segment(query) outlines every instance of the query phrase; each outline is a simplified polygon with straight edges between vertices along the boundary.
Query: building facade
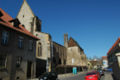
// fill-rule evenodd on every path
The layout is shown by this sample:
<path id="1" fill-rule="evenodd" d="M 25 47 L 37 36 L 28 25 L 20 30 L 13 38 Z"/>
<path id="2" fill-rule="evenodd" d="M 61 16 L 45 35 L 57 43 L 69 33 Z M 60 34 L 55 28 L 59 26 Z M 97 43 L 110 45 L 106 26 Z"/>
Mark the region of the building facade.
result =
<path id="1" fill-rule="evenodd" d="M 87 60 L 86 55 L 85 55 L 83 50 L 76 42 L 76 41 L 71 38 L 70 39 L 68 43 L 68 38 L 66 37 L 64 37 L 64 46 L 62 46 L 54 42 L 52 42 L 52 38 L 51 38 L 50 34 L 49 34 L 42 32 L 41 27 L 41 20 L 37 17 L 35 15 L 30 7 L 26 1 L 27 0 L 24 0 L 19 12 L 18 13 L 17 17 L 21 24 L 30 32 L 34 35 L 38 37 L 41 40 L 37 41 L 36 48 L 36 57 L 38 62 L 37 63 L 37 70 L 38 68 L 36 75 L 40 75 L 41 71 L 40 69 L 39 71 L 39 68 L 43 70 L 42 72 L 45 72 L 45 70 L 48 72 L 50 72 L 52 68 L 53 64 L 51 63 L 55 63 L 55 65 L 53 66 L 66 63 L 68 65 L 85 66 L 86 66 L 87 62 L 86 62 Z M 71 46 L 72 43 L 74 44 L 75 42 L 75 45 L 73 45 Z M 64 51 L 66 51 L 67 54 L 66 55 Z M 53 57 L 54 54 L 56 57 Z M 57 50 L 57 48 L 59 49 L 61 50 Z M 59 58 L 56 58 L 57 56 Z M 66 59 L 63 58 L 66 57 Z M 72 49 L 72 54 L 71 52 Z M 41 62 L 42 64 L 39 63 Z M 74 41 L 72 42 L 70 41 Z M 45 65 L 42 65 L 43 64 Z"/>
<path id="2" fill-rule="evenodd" d="M 66 33 L 64 36 L 64 44 L 67 49 L 67 54 L 66 65 L 73 66 L 77 66 L 82 68 L 84 67 L 88 68 L 87 67 L 88 62 L 87 64 L 87 58 L 83 50 L 75 40 L 71 37 L 70 38 L 68 41 L 68 36 Z"/>
<path id="3" fill-rule="evenodd" d="M 85 56 L 83 49 L 78 45 L 80 44 L 76 44 L 78 43 L 72 38 L 70 38 L 68 42 L 67 55 L 67 65 L 72 65 L 83 66 L 87 66 L 87 61 L 86 54 Z"/>
<path id="4" fill-rule="evenodd" d="M 0 80 L 25 80 L 31 78 L 35 78 L 36 68 L 36 61 L 35 57 L 36 49 L 36 41 L 39 39 L 33 35 L 23 27 L 20 23 L 18 19 L 14 19 L 11 17 L 5 12 L 1 9 L 0 10 Z"/>
<path id="5" fill-rule="evenodd" d="M 63 46 L 55 42 L 53 42 L 53 53 L 52 58 L 53 62 L 52 60 L 53 64 L 52 62 L 54 70 L 57 66 L 62 66 L 66 65 L 66 59 L 67 57 L 66 52 L 66 48 Z"/>
<path id="6" fill-rule="evenodd" d="M 32 10 L 28 4 L 26 0 L 24 0 L 19 12 L 18 13 L 17 17 L 22 25 L 30 32 L 34 35 L 38 37 L 39 38 L 41 39 L 37 41 L 36 48 L 36 56 L 38 63 L 37 61 L 38 65 L 37 63 L 38 67 L 37 65 L 38 68 L 36 69 L 40 69 L 39 68 L 43 70 L 44 71 L 38 70 L 36 71 L 38 71 L 37 74 L 38 75 L 42 74 L 40 73 L 43 72 L 41 73 L 48 71 L 46 72 L 50 72 L 51 70 L 51 38 L 50 34 L 49 34 L 42 32 L 41 31 L 41 20 L 36 16 L 35 15 Z M 40 61 L 41 63 L 38 62 Z"/>
<path id="7" fill-rule="evenodd" d="M 108 61 L 107 56 L 103 56 L 102 59 L 102 65 L 103 63 L 102 68 L 104 69 L 108 68 Z"/>
<path id="8" fill-rule="evenodd" d="M 120 76 L 119 78 L 120 72 L 120 38 L 118 38 L 118 40 L 113 44 L 112 49 L 111 47 L 107 54 L 108 62 L 108 67 L 111 68 L 112 68 L 114 77 L 117 79 L 115 80 L 120 80 Z"/>

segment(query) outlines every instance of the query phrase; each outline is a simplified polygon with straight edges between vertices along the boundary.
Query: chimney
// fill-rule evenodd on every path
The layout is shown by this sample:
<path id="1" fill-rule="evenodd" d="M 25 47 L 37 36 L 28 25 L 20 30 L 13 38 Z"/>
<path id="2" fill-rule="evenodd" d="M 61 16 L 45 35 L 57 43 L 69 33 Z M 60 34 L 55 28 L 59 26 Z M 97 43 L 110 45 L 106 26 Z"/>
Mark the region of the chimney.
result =
<path id="1" fill-rule="evenodd" d="M 67 49 L 68 45 L 68 34 L 64 34 L 64 45 Z"/>

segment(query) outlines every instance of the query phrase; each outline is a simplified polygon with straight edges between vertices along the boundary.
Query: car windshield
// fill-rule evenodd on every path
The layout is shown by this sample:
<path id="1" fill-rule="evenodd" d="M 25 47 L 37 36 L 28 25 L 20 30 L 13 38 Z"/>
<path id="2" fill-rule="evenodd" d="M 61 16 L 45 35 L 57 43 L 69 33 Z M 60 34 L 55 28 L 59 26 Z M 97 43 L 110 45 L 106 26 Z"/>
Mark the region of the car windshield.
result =
<path id="1" fill-rule="evenodd" d="M 97 73 L 88 73 L 85 75 L 89 76 L 87 75 L 93 75 Z"/>

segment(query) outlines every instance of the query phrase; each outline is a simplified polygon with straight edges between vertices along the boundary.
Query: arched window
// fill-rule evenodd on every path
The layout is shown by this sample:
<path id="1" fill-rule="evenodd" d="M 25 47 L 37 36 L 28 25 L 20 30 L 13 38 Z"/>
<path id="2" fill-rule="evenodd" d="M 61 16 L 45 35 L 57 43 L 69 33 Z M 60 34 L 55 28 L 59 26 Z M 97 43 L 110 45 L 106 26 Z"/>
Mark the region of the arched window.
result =
<path id="1" fill-rule="evenodd" d="M 38 43 L 38 56 L 42 56 L 42 47 L 41 43 Z"/>

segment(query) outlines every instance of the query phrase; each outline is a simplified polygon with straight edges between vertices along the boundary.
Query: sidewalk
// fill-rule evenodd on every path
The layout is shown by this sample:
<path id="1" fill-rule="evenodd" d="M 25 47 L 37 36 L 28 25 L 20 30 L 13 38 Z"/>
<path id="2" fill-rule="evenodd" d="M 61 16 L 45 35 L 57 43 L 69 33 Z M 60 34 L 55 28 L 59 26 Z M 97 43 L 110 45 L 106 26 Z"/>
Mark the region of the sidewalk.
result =
<path id="1" fill-rule="evenodd" d="M 104 76 L 104 80 L 114 80 L 112 76 L 112 73 L 110 73 L 106 72 Z"/>
<path id="2" fill-rule="evenodd" d="M 71 73 L 61 74 L 58 75 L 58 79 L 61 78 L 71 77 L 74 76 L 81 74 L 88 72 L 86 71 L 82 72 L 79 72 L 76 74 Z"/>

